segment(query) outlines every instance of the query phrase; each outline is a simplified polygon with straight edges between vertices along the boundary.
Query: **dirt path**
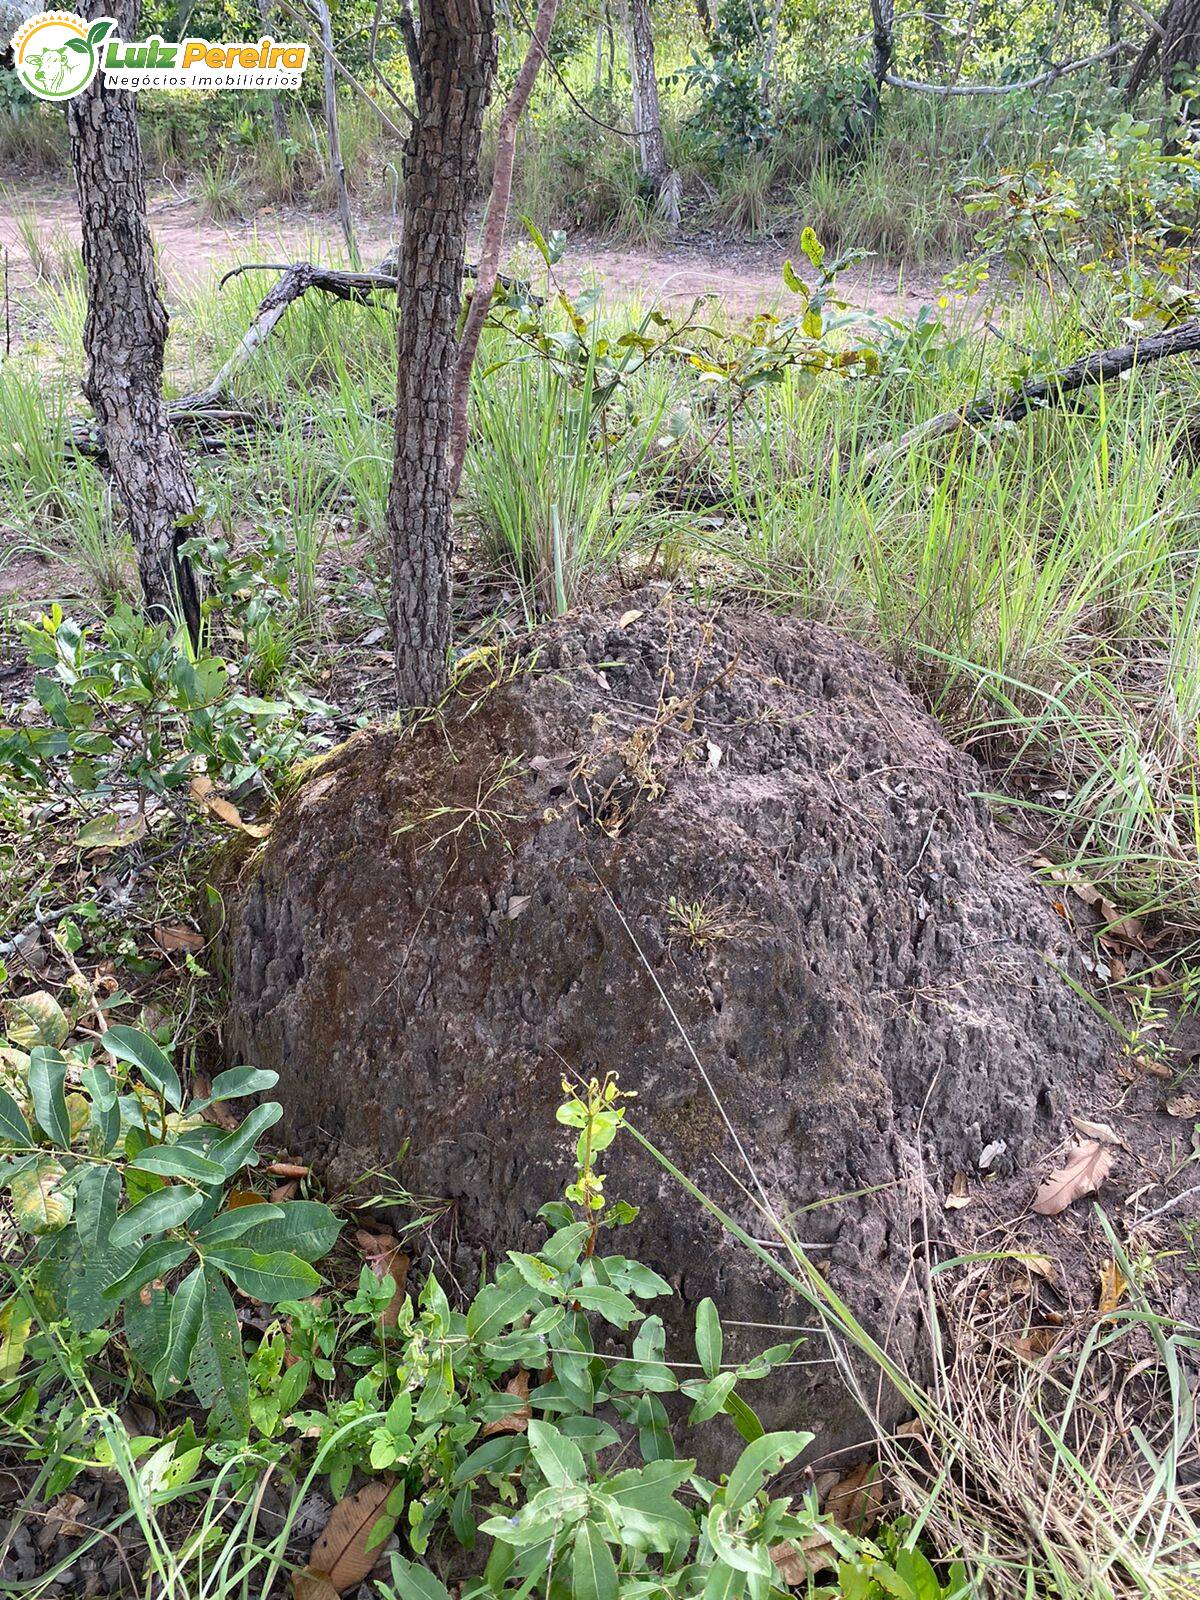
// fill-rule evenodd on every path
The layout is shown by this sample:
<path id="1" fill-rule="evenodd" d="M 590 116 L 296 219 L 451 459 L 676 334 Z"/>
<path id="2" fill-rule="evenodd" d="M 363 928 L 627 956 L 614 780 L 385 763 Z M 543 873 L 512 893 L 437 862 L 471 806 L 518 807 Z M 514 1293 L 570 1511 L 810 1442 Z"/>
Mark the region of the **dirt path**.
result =
<path id="1" fill-rule="evenodd" d="M 681 307 L 704 293 L 715 295 L 731 317 L 743 317 L 789 302 L 780 274 L 790 248 L 774 241 L 728 243 L 707 236 L 657 248 L 640 249 L 581 238 L 570 243 L 559 274 L 571 289 L 599 281 L 608 292 Z M 192 287 L 239 260 L 343 259 L 341 241 L 332 218 L 282 210 L 262 211 L 252 218 L 221 224 L 205 219 L 195 203 L 168 190 L 150 195 L 150 221 L 168 283 Z M 0 248 L 9 252 L 11 288 L 19 294 L 34 278 L 22 227 L 22 217 L 35 217 L 42 244 L 53 248 L 79 237 L 78 215 L 72 194 L 23 184 L 0 193 Z M 843 290 L 852 304 L 879 314 L 912 316 L 922 304 L 936 300 L 941 285 L 937 270 L 903 271 L 888 262 L 869 262 L 843 276 Z M 382 258 L 391 237 L 387 218 L 373 217 L 364 221 L 360 243 L 366 261 Z"/>

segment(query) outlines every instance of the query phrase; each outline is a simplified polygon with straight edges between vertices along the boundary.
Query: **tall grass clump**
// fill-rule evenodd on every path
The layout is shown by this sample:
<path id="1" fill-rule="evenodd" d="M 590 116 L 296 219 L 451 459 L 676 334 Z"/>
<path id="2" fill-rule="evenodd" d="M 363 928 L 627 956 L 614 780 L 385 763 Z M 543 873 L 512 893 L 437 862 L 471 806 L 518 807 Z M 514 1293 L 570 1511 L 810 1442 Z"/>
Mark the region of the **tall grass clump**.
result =
<path id="1" fill-rule="evenodd" d="M 621 431 L 605 417 L 593 364 L 575 385 L 546 365 L 521 362 L 474 384 L 472 436 L 465 467 L 466 517 L 486 560 L 514 572 L 522 582 L 527 614 L 558 614 L 581 600 L 588 580 L 609 570 L 634 545 L 647 554 L 676 532 L 680 515 L 658 501 L 657 490 L 665 481 L 671 453 L 659 446 L 666 391 L 646 391 L 639 421 Z"/>

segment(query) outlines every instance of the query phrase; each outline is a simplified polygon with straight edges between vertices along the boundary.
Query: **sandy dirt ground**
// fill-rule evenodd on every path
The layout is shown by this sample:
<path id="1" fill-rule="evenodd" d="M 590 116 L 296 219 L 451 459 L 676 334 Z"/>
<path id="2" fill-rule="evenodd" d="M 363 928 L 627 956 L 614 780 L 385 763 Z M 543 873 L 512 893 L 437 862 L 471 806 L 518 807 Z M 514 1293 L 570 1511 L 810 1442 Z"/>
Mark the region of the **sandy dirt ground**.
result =
<path id="1" fill-rule="evenodd" d="M 690 236 L 668 246 L 642 249 L 579 237 L 569 242 L 558 276 L 572 290 L 597 281 L 609 292 L 679 310 L 701 295 L 715 295 L 728 315 L 737 318 L 795 303 L 782 285 L 782 266 L 795 247 L 774 240 L 726 242 L 714 235 Z M 345 254 L 333 217 L 270 209 L 225 223 L 214 223 L 188 198 L 160 188 L 149 195 L 150 222 L 168 285 L 195 286 L 237 261 L 319 259 L 341 264 Z M 19 294 L 34 278 L 23 234 L 22 218 L 35 218 L 41 237 L 50 244 L 79 239 L 79 221 L 74 197 L 70 190 L 23 183 L 0 190 L 0 251 L 8 251 L 11 293 Z M 870 260 L 843 275 L 843 295 L 856 307 L 884 315 L 912 316 L 922 304 L 934 302 L 942 290 L 937 270 L 900 269 L 893 263 Z M 361 218 L 360 248 L 365 262 L 373 264 L 385 255 L 391 236 L 388 217 Z M 530 246 L 517 246 L 532 276 L 535 257 Z M 518 239 L 520 226 L 510 228 L 510 239 Z"/>

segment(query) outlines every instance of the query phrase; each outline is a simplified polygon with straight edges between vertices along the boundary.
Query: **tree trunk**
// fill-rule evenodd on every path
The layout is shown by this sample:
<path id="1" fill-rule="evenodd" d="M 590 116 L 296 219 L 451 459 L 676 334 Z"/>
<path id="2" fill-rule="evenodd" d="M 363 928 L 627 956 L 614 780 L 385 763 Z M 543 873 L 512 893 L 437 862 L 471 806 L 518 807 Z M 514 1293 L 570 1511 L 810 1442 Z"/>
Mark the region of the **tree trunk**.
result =
<path id="1" fill-rule="evenodd" d="M 322 44 L 323 74 L 323 103 L 327 137 L 329 168 L 334 185 L 339 222 L 346 244 L 348 256 L 352 267 L 358 267 L 359 258 L 354 236 L 345 172 L 340 146 L 331 16 L 328 0 L 313 0 L 319 20 Z"/>
<path id="2" fill-rule="evenodd" d="M 269 96 L 273 128 L 276 139 L 282 144 L 289 136 L 289 126 L 280 91 L 270 91 Z M 265 35 L 272 35 L 272 24 L 270 0 L 258 0 L 258 11 L 262 30 Z"/>
<path id="3" fill-rule="evenodd" d="M 674 227 L 678 222 L 678 187 L 668 166 L 661 121 L 661 111 L 656 73 L 654 40 L 648 0 L 626 0 L 626 17 L 632 90 L 633 128 L 637 139 L 640 173 L 653 189 L 660 209 Z"/>
<path id="4" fill-rule="evenodd" d="M 894 0 L 871 0 L 872 30 L 872 61 L 871 70 L 873 86 L 868 115 L 869 125 L 873 131 L 879 118 L 883 82 L 890 71 L 894 50 Z"/>
<path id="5" fill-rule="evenodd" d="M 450 450 L 450 490 L 456 494 L 460 480 L 467 442 L 470 378 L 476 352 L 498 279 L 511 191 L 517 127 L 526 108 L 547 49 L 560 0 L 539 0 L 529 45 L 500 117 L 491 193 L 483 226 L 476 283 L 460 341 L 454 375 L 452 432 Z"/>
<path id="6" fill-rule="evenodd" d="M 466 211 L 474 189 L 483 118 L 495 71 L 496 41 L 492 0 L 421 0 L 416 120 L 406 142 L 404 223 L 397 277 L 399 320 L 394 464 L 385 521 L 391 549 L 392 613 L 397 689 L 402 706 L 435 705 L 445 690 L 451 631 L 450 594 L 451 500 L 448 454 L 466 236 Z"/>
<path id="7" fill-rule="evenodd" d="M 163 360 L 169 319 L 157 289 L 151 239 L 146 218 L 143 166 L 134 93 L 113 91 L 99 73 L 86 91 L 65 103 L 82 224 L 82 250 L 87 282 L 87 312 L 84 331 L 86 366 L 83 389 L 102 428 L 117 493 L 125 508 L 147 608 L 156 620 L 181 613 L 195 641 L 200 621 L 199 596 L 190 565 L 178 549 L 190 535 L 179 523 L 194 512 L 196 501 L 187 462 L 169 424 L 162 392 Z M 114 16 L 122 38 L 136 37 L 139 0 L 90 0 L 87 17 Z"/>

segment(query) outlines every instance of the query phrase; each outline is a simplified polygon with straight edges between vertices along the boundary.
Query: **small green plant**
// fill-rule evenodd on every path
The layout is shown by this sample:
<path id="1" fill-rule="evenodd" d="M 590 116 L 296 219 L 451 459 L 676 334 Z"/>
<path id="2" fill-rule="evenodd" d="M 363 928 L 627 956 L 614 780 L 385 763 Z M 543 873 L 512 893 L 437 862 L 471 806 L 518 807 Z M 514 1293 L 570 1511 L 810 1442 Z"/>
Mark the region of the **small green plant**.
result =
<path id="1" fill-rule="evenodd" d="M 10 1216 L 30 1247 L 26 1264 L 10 1274 L 14 1292 L 5 1307 L 10 1329 L 4 1359 L 13 1379 L 5 1391 L 7 1420 L 14 1428 L 28 1423 L 38 1404 L 46 1369 L 20 1382 L 22 1347 L 12 1330 L 38 1321 L 65 1325 L 93 1357 L 119 1329 L 136 1366 L 162 1400 L 185 1388 L 231 1423 L 250 1426 L 250 1383 L 230 1285 L 269 1305 L 312 1292 L 321 1281 L 311 1262 L 327 1254 L 341 1227 L 326 1205 L 311 1200 L 269 1205 L 233 1188 L 240 1172 L 259 1161 L 257 1144 L 283 1113 L 278 1103 L 264 1102 L 227 1130 L 202 1118 L 211 1107 L 271 1089 L 277 1074 L 241 1066 L 219 1074 L 206 1097 L 188 1099 L 171 1057 L 145 1032 L 122 1025 L 107 1026 L 92 997 L 85 1003 L 102 1025 L 92 1040 L 67 1044 L 80 1021 L 43 990 L 9 1002 L 6 1046 L 0 1054 L 7 1087 L 0 1089 L 0 1148 Z"/>

